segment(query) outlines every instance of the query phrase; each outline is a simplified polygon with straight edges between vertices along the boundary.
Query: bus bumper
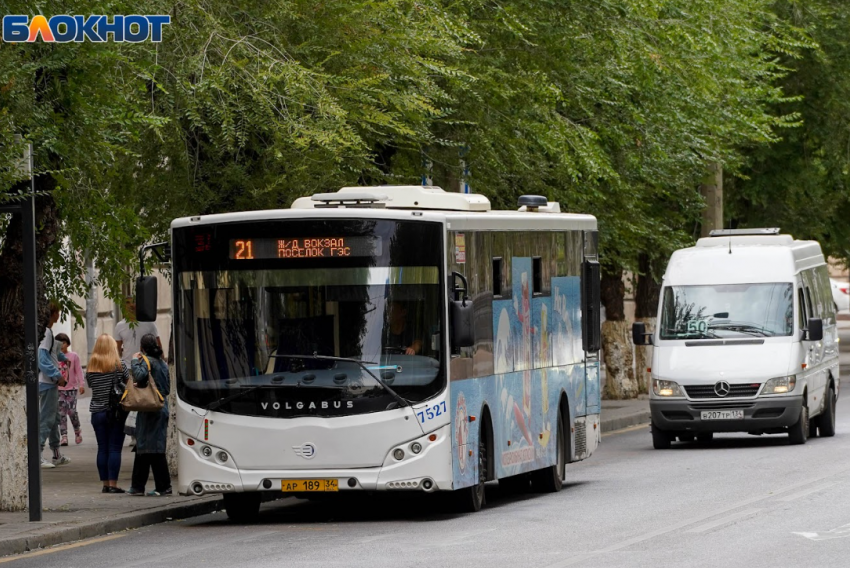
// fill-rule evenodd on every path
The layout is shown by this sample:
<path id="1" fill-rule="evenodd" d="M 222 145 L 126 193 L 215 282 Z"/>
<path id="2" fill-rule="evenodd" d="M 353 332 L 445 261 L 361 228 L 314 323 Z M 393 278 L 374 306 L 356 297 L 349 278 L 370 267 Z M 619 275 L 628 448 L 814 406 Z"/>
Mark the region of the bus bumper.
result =
<path id="1" fill-rule="evenodd" d="M 241 469 L 230 459 L 222 462 L 217 455 L 222 451 L 227 453 L 227 448 L 212 448 L 211 456 L 205 457 L 201 451 L 203 443 L 190 447 L 187 443 L 189 437 L 181 433 L 178 457 L 178 492 L 182 495 L 197 495 L 238 492 L 281 491 L 283 482 L 295 479 L 325 480 L 336 479 L 339 491 L 389 491 L 400 490 L 419 491 L 452 490 L 452 461 L 451 426 L 447 425 L 421 437 L 400 443 L 390 449 L 381 467 L 344 469 L 252 470 Z M 393 455 L 398 448 L 404 452 L 404 457 L 398 461 Z M 417 455 L 411 449 L 414 444 L 419 444 L 422 449 Z"/>

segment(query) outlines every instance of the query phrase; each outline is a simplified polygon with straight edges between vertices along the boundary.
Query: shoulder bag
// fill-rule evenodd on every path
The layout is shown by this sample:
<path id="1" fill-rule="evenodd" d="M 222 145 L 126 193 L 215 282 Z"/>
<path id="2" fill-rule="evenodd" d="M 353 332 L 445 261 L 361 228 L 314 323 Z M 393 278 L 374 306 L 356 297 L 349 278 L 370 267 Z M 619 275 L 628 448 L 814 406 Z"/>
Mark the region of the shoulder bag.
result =
<path id="1" fill-rule="evenodd" d="M 133 380 L 129 380 L 121 400 L 121 407 L 126 411 L 149 412 L 155 412 L 161 410 L 164 405 L 164 398 L 159 391 L 156 386 L 154 378 L 151 373 L 151 366 L 147 356 L 141 355 L 147 366 L 149 375 L 146 387 L 142 388 L 138 387 Z"/>

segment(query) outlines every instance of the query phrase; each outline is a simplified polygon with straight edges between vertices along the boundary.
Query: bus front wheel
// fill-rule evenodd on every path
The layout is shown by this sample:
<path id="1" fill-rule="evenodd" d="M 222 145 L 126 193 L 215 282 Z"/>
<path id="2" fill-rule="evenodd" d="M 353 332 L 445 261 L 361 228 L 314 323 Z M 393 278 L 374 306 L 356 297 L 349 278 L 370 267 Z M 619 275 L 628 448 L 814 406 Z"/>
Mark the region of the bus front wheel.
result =
<path id="1" fill-rule="evenodd" d="M 261 501 L 261 494 L 258 492 L 249 492 L 247 493 L 231 493 L 223 495 L 224 501 L 224 508 L 229 519 L 235 522 L 243 523 L 255 520 L 259 512 Z"/>
<path id="2" fill-rule="evenodd" d="M 485 483 L 487 476 L 489 461 L 487 442 L 485 434 L 485 428 L 483 428 L 479 437 L 478 456 L 478 483 L 472 486 L 457 490 L 455 497 L 455 503 L 458 511 L 467 513 L 479 511 L 485 502 Z"/>

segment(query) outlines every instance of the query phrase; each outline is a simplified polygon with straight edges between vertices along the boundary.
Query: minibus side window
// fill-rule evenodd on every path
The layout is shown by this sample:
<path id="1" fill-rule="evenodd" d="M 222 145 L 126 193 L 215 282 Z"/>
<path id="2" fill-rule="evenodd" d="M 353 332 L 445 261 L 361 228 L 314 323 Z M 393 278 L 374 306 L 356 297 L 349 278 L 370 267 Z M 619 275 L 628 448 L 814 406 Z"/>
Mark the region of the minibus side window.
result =
<path id="1" fill-rule="evenodd" d="M 804 292 L 802 287 L 798 289 L 799 307 L 799 311 L 800 329 L 806 326 L 808 317 L 807 314 L 811 311 L 807 309 Z"/>
<path id="2" fill-rule="evenodd" d="M 814 316 L 813 309 L 814 304 L 812 302 L 811 291 L 809 286 L 805 286 L 805 290 L 807 310 L 808 317 L 810 318 Z"/>

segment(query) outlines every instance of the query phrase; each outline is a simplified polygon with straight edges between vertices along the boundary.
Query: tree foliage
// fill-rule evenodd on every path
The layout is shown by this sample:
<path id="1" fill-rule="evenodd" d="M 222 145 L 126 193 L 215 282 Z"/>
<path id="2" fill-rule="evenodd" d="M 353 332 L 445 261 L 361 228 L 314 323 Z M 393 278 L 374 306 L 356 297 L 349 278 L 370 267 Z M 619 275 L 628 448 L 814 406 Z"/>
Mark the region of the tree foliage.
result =
<path id="1" fill-rule="evenodd" d="M 18 132 L 35 145 L 40 178 L 47 178 L 61 218 L 60 237 L 69 247 L 53 247 L 46 263 L 48 294 L 62 298 L 82 290 L 83 256 L 94 257 L 101 283 L 115 297 L 134 269 L 136 248 L 143 242 L 165 237 L 170 219 L 184 215 L 287 206 L 295 197 L 351 184 L 419 183 L 425 173 L 451 191 L 463 176 L 498 207 L 513 208 L 519 194 L 538 193 L 560 201 L 569 209 L 599 216 L 603 258 L 612 272 L 635 268 L 642 251 L 659 258 L 690 240 L 703 204 L 696 190 L 708 162 L 738 173 L 755 148 L 774 144 L 805 116 L 786 70 L 808 53 L 807 22 L 767 0 L 504 0 L 269 1 L 145 0 L 138 2 L 0 2 L 5 13 L 167 13 L 173 17 L 160 44 L 7 44 L 0 49 L 0 185 L 8 200 L 19 188 L 12 158 L 20 149 L 12 135 Z"/>
<path id="2" fill-rule="evenodd" d="M 790 100 L 780 107 L 780 112 L 793 113 L 800 117 L 801 127 L 781 131 L 781 140 L 767 147 L 756 148 L 748 154 L 749 165 L 741 171 L 741 177 L 729 182 L 729 215 L 733 223 L 745 226 L 778 226 L 797 237 L 819 240 L 826 254 L 847 262 L 850 258 L 850 227 L 846 222 L 850 215 L 850 84 L 850 6 L 839 0 L 817 0 L 805 1 L 785 0 L 776 4 L 777 14 L 797 27 L 807 29 L 818 48 L 804 51 L 800 58 L 785 57 L 783 64 L 792 70 L 780 84 Z"/>

